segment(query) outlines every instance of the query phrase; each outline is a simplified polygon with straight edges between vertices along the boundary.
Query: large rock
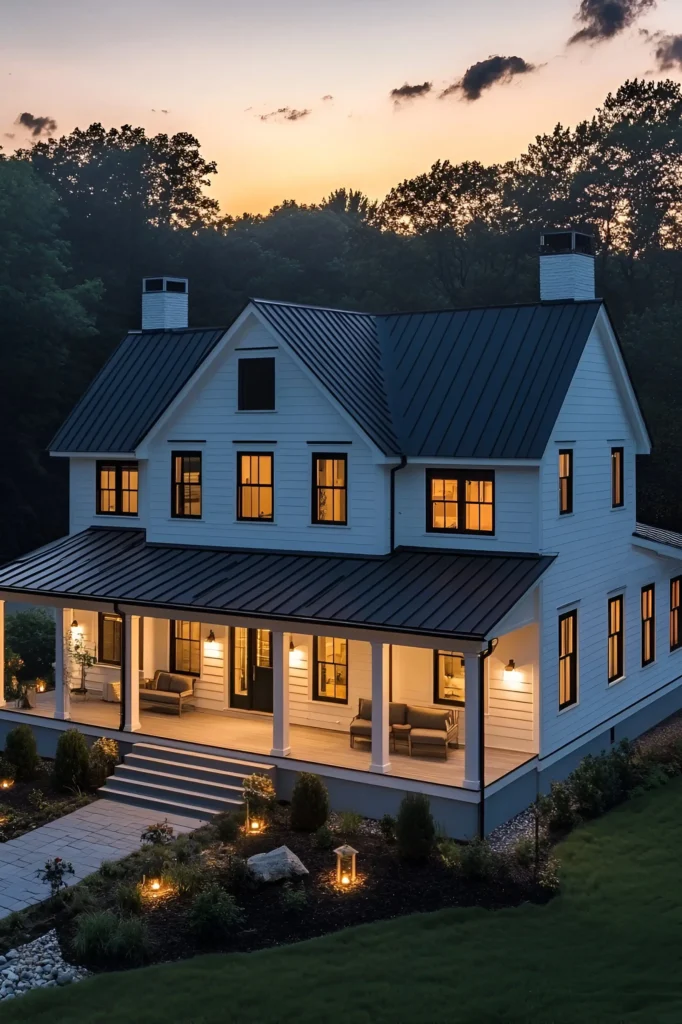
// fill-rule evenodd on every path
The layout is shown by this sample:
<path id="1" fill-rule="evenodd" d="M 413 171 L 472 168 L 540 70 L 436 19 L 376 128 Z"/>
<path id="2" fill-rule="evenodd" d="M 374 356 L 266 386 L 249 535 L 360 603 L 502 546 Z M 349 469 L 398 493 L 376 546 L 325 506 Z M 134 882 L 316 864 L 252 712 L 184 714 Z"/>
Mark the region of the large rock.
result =
<path id="1" fill-rule="evenodd" d="M 297 856 L 285 845 L 268 852 L 254 855 L 249 858 L 247 863 L 255 878 L 265 882 L 271 882 L 294 877 L 308 875 L 309 871 Z"/>

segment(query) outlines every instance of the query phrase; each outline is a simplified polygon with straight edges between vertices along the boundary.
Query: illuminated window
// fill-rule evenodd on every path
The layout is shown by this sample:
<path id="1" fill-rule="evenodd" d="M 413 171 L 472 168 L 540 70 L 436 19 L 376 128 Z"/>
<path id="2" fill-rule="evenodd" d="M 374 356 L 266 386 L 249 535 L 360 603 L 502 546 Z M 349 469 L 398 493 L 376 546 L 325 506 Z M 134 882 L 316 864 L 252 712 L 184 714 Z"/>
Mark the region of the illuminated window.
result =
<path id="1" fill-rule="evenodd" d="M 670 651 L 678 649 L 682 646 L 682 635 L 680 629 L 680 617 L 682 578 L 679 576 L 670 580 Z"/>
<path id="2" fill-rule="evenodd" d="M 106 515 L 127 515 L 134 516 L 138 514 L 139 473 L 137 462 L 103 462 L 97 462 L 96 470 L 97 478 L 97 514 Z"/>
<path id="3" fill-rule="evenodd" d="M 347 640 L 329 637 L 316 637 L 314 658 L 315 668 L 315 674 L 313 690 L 313 696 L 315 700 L 348 704 L 348 694 L 347 675 L 348 671 L 347 650 Z"/>
<path id="4" fill-rule="evenodd" d="M 560 514 L 569 514 L 573 512 L 573 451 L 570 449 L 564 449 L 559 451 L 559 508 Z"/>
<path id="5" fill-rule="evenodd" d="M 573 610 L 559 616 L 559 710 L 563 709 L 577 703 L 578 666 L 577 662 L 578 652 L 578 630 L 577 611 Z"/>
<path id="6" fill-rule="evenodd" d="M 235 692 L 239 695 L 245 695 L 249 692 L 248 669 L 248 629 L 241 627 L 235 627 L 233 633 L 233 675 Z"/>
<path id="7" fill-rule="evenodd" d="M 112 614 L 99 613 L 99 644 L 98 661 L 113 665 L 121 665 L 121 655 L 122 645 L 121 641 L 122 627 L 122 621 L 120 617 Z"/>
<path id="8" fill-rule="evenodd" d="M 434 703 L 464 706 L 465 699 L 464 678 L 464 660 L 462 654 L 448 651 L 436 650 L 434 654 Z"/>
<path id="9" fill-rule="evenodd" d="M 274 494 L 273 471 L 274 455 L 267 453 L 238 453 L 237 519 L 248 521 L 274 521 Z"/>
<path id="10" fill-rule="evenodd" d="M 201 624 L 197 622 L 174 620 L 171 623 L 170 672 L 199 676 L 201 669 Z"/>
<path id="11" fill-rule="evenodd" d="M 611 449 L 611 472 L 612 494 L 612 508 L 624 507 L 624 451 L 623 447 L 616 447 Z"/>
<path id="12" fill-rule="evenodd" d="M 445 473 L 436 470 L 427 472 L 427 531 L 445 531 L 477 534 L 494 532 L 494 476 L 493 472 L 475 473 L 466 471 Z"/>
<path id="13" fill-rule="evenodd" d="M 641 595 L 641 639 L 642 667 L 646 666 L 655 660 L 655 587 L 653 583 L 642 588 Z"/>
<path id="14" fill-rule="evenodd" d="M 202 457 L 200 452 L 172 452 L 172 517 L 177 518 L 200 518 L 202 514 Z"/>
<path id="15" fill-rule="evenodd" d="M 346 454 L 338 455 L 313 454 L 313 491 L 312 522 L 316 524 L 347 524 L 347 458 Z"/>
<path id="16" fill-rule="evenodd" d="M 624 673 L 624 596 L 620 595 L 608 600 L 608 682 L 611 683 L 621 678 Z"/>

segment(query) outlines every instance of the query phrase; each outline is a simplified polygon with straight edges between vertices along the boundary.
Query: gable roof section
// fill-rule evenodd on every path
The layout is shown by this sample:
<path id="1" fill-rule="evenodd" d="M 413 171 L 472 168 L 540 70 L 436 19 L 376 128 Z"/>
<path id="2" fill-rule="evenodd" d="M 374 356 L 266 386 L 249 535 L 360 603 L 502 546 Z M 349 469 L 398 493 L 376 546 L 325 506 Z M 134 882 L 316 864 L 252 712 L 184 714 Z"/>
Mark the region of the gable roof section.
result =
<path id="1" fill-rule="evenodd" d="M 49 446 L 52 452 L 133 453 L 142 439 L 184 386 L 225 333 L 225 328 L 132 332 L 127 335 L 99 372 Z"/>
<path id="2" fill-rule="evenodd" d="M 388 397 L 401 451 L 410 456 L 436 456 L 466 458 L 541 458 L 602 303 L 596 300 L 385 316 L 377 318 L 379 340 L 386 372 Z"/>
<path id="3" fill-rule="evenodd" d="M 371 439 L 385 454 L 394 454 L 399 451 L 389 410 L 374 315 L 255 299 L 253 304 L 293 351 Z"/>
<path id="4" fill-rule="evenodd" d="M 0 590 L 64 598 L 122 602 L 145 607 L 153 606 L 187 614 L 216 613 L 312 624 L 388 629 L 411 634 L 442 636 L 446 639 L 484 639 L 553 562 L 554 556 L 455 551 L 451 552 L 402 549 L 381 557 L 348 556 L 172 546 L 147 543 L 142 530 L 92 528 L 62 539 L 0 568 Z"/>

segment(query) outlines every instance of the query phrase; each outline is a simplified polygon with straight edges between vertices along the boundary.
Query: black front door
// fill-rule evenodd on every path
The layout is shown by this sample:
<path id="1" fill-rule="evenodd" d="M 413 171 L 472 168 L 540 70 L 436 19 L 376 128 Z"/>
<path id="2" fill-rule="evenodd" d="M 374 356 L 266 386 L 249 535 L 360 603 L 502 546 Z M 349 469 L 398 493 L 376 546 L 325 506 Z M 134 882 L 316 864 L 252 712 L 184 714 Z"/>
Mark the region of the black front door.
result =
<path id="1" fill-rule="evenodd" d="M 270 630 L 252 629 L 236 627 L 231 630 L 231 706 L 246 709 L 272 713 L 273 702 L 272 638 Z"/>

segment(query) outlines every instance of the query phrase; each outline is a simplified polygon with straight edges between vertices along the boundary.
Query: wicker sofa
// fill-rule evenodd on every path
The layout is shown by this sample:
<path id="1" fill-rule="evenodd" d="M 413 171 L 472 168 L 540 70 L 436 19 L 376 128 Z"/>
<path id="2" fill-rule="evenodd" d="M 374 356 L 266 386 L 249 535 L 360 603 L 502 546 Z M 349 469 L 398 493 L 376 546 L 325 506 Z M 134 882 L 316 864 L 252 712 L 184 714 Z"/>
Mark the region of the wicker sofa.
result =
<path id="1" fill-rule="evenodd" d="M 397 737 L 407 741 L 410 757 L 418 751 L 430 756 L 441 755 L 447 759 L 449 747 L 458 747 L 459 710 L 451 708 L 440 709 L 415 706 L 397 702 L 389 702 L 389 738 L 394 751 Z M 360 698 L 357 715 L 350 724 L 350 746 L 354 749 L 356 740 L 371 740 L 372 699 Z"/>
<path id="2" fill-rule="evenodd" d="M 173 710 L 177 709 L 178 716 L 181 715 L 183 706 L 193 703 L 194 695 L 194 690 L 197 680 L 187 676 L 172 673 L 162 670 L 157 670 L 152 680 L 140 685 L 139 695 L 140 701 Z"/>

